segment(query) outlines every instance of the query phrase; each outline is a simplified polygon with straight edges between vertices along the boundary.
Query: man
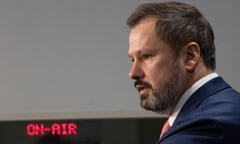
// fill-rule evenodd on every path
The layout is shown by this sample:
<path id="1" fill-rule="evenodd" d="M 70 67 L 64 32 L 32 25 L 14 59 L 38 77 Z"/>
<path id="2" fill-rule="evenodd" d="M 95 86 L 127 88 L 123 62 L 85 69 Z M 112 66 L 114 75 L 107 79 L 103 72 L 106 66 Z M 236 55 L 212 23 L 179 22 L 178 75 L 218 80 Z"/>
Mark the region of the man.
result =
<path id="1" fill-rule="evenodd" d="M 127 23 L 131 29 L 129 37 L 129 48 L 128 55 L 132 62 L 132 66 L 129 73 L 129 77 L 134 80 L 134 85 L 140 95 L 141 105 L 145 109 L 169 116 L 165 127 L 170 127 L 160 137 L 156 144 L 227 144 L 240 143 L 240 133 L 237 131 L 240 130 L 240 94 L 231 88 L 215 71 L 215 56 L 214 33 L 209 23 L 203 15 L 194 6 L 178 2 L 164 2 L 162 3 L 145 3 L 136 8 L 128 19 Z"/>

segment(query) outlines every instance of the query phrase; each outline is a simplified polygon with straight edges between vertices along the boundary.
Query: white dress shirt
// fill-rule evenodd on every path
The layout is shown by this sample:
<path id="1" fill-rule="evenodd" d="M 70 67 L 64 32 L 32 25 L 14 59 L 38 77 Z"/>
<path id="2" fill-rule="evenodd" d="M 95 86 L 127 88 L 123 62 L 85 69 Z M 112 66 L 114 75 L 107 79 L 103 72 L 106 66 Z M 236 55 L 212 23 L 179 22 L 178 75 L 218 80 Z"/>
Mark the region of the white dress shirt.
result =
<path id="1" fill-rule="evenodd" d="M 183 106 L 193 93 L 195 92 L 202 86 L 206 83 L 214 78 L 218 77 L 218 74 L 216 73 L 212 73 L 210 74 L 209 74 L 205 76 L 193 84 L 190 88 L 186 90 L 180 99 L 175 108 L 172 114 L 168 119 L 170 127 L 171 126 L 172 126 L 179 113 Z"/>

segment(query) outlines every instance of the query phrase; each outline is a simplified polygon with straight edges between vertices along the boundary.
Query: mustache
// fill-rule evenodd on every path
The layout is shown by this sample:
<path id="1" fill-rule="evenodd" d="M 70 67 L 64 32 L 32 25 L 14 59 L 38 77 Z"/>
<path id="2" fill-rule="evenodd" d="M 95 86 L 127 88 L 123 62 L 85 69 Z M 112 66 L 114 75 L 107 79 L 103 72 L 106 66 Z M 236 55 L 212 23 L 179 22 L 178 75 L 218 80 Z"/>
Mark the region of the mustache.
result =
<path id="1" fill-rule="evenodd" d="M 149 85 L 149 83 L 142 80 L 136 80 L 134 83 L 135 88 L 137 85 L 142 85 L 146 87 L 152 87 L 150 83 Z"/>

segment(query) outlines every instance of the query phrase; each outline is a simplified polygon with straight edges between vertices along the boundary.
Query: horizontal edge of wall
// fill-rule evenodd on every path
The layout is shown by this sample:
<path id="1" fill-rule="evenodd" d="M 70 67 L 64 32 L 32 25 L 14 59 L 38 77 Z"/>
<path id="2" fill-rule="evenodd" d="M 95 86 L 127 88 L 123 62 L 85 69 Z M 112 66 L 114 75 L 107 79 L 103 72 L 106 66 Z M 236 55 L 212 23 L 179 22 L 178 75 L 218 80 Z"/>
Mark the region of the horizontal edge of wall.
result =
<path id="1" fill-rule="evenodd" d="M 77 112 L 59 112 L 39 113 L 15 113 L 1 114 L 0 112 L 0 121 L 10 121 L 29 120 L 49 120 L 60 119 L 64 120 L 77 119 L 106 119 L 133 118 L 167 118 L 165 117 L 167 116 L 148 111 L 137 111 L 132 110 L 134 111 L 105 111 Z"/>

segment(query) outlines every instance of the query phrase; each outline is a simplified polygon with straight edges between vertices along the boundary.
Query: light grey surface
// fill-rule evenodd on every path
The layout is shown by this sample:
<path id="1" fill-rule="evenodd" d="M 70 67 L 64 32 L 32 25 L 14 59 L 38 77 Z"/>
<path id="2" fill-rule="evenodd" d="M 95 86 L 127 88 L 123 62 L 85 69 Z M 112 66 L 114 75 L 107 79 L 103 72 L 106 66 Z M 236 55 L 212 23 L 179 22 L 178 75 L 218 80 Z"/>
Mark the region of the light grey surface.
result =
<path id="1" fill-rule="evenodd" d="M 132 113 L 133 118 L 136 111 L 140 112 L 143 117 L 148 114 L 139 105 L 139 99 L 138 95 L 134 89 L 132 83 L 128 78 L 128 70 L 131 66 L 127 56 L 128 44 L 128 28 L 125 23 L 127 18 L 136 6 L 142 2 L 141 0 L 38 0 L 0 0 L 0 119 L 9 119 L 16 114 L 49 114 L 47 118 L 54 118 L 54 113 L 92 113 L 94 115 L 100 112 L 106 112 L 117 113 L 112 116 L 117 118 L 117 114 L 123 112 Z M 240 1 L 234 0 L 224 1 L 226 0 L 197 0 L 193 1 L 189 0 L 185 1 L 196 5 L 209 20 L 213 27 L 215 32 L 217 53 L 217 72 L 221 75 L 235 88 L 240 90 L 238 73 L 240 72 L 238 56 L 240 49 L 238 46 L 240 29 L 239 9 Z M 68 118 L 62 114 L 61 118 Z M 10 115 L 10 117 L 5 117 L 5 114 Z"/>

